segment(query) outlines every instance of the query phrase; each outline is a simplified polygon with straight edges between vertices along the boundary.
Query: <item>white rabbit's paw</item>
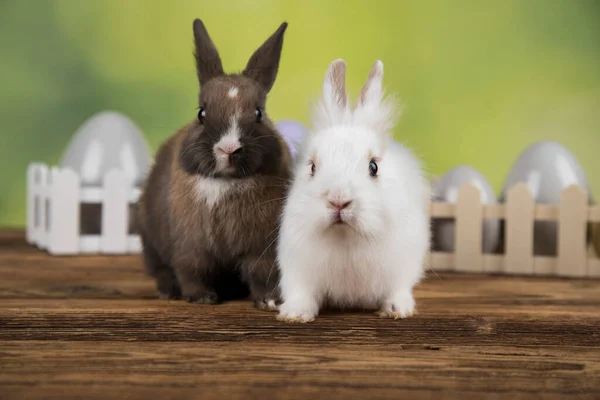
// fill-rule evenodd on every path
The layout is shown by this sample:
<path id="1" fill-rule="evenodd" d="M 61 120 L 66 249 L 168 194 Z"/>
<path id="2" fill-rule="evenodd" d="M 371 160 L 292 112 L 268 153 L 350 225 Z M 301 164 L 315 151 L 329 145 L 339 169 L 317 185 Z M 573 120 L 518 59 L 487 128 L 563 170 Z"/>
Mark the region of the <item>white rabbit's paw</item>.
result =
<path id="1" fill-rule="evenodd" d="M 385 301 L 381 309 L 379 310 L 378 315 L 383 318 L 404 319 L 412 316 L 415 312 L 415 301 L 410 293 L 403 294 L 394 296 L 392 300 Z"/>
<path id="2" fill-rule="evenodd" d="M 304 323 L 314 321 L 316 314 L 312 309 L 312 307 L 307 307 L 300 304 L 295 304 L 283 303 L 280 307 L 277 317 L 277 320 L 292 323 Z"/>

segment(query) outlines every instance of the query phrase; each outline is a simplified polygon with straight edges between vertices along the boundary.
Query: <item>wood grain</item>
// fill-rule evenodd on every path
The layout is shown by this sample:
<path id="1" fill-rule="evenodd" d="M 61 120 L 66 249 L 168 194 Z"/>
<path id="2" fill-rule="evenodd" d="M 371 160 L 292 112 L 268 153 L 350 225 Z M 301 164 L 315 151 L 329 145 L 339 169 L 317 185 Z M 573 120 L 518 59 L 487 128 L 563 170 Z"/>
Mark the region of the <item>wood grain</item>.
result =
<path id="1" fill-rule="evenodd" d="M 155 300 L 152 282 L 143 275 L 139 257 L 52 257 L 25 244 L 21 232 L 0 231 L 0 399 L 142 398 L 215 399 L 279 398 L 460 399 L 596 399 L 600 398 L 600 280 L 588 279 L 545 279 L 537 277 L 489 276 L 452 273 L 430 274 L 415 292 L 418 314 L 413 318 L 396 321 L 381 319 L 368 311 L 327 311 L 312 324 L 290 325 L 275 320 L 273 313 L 258 311 L 246 300 L 214 306 L 192 305 L 178 301 Z"/>

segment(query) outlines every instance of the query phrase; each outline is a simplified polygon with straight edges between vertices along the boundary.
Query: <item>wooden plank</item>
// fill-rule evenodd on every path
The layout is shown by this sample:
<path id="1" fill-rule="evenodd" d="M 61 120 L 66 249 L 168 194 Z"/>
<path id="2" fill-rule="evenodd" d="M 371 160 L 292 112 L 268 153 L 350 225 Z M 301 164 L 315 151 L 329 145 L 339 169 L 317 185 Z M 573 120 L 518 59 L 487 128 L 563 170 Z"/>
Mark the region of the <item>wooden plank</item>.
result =
<path id="1" fill-rule="evenodd" d="M 586 192 L 576 185 L 572 185 L 561 192 L 560 199 L 560 211 L 558 229 L 558 254 L 557 275 L 564 276 L 581 277 L 587 275 L 587 239 L 586 234 L 588 210 L 588 200 Z"/>
<path id="2" fill-rule="evenodd" d="M 534 200 L 527 186 L 523 183 L 519 183 L 508 191 L 506 211 L 507 209 L 505 249 L 506 249 L 504 272 L 511 274 L 523 274 L 528 275 L 534 273 L 533 248 L 533 230 Z"/>
<path id="3" fill-rule="evenodd" d="M 559 207 L 555 205 L 547 204 L 536 204 L 535 211 L 535 220 L 542 221 L 554 221 L 558 220 L 559 216 Z"/>
<path id="4" fill-rule="evenodd" d="M 0 395 L 1 399 L 74 398 L 292 398 L 469 399 L 600 398 L 600 299 L 597 280 L 504 276 L 456 273 L 429 273 L 414 291 L 418 314 L 403 320 L 381 319 L 369 310 L 324 310 L 312 324 L 287 324 L 276 320 L 274 313 L 257 310 L 250 301 L 233 301 L 213 306 L 156 299 L 153 281 L 144 275 L 141 256 L 51 256 L 25 243 L 24 232 L 0 232 Z M 484 265 L 497 265 L 502 255 L 484 255 Z M 453 261 L 453 254 L 433 253 L 431 260 Z"/>
<path id="5" fill-rule="evenodd" d="M 101 235 L 100 249 L 102 253 L 111 254 L 124 254 L 127 250 L 128 222 L 129 218 L 128 213 L 129 209 L 128 198 L 131 185 L 126 175 L 121 170 L 113 169 L 106 174 L 103 183 L 103 193 Z"/>
<path id="6" fill-rule="evenodd" d="M 9 398 L 47 398 L 48 394 L 60 394 L 59 398 L 73 398 L 85 394 L 84 398 L 199 398 L 220 399 L 275 398 L 292 399 L 315 398 L 338 399 L 361 398 L 394 399 L 514 399 L 541 398 L 545 399 L 574 398 L 590 398 L 598 393 L 592 378 L 598 367 L 597 353 L 575 348 L 470 347 L 466 346 L 391 345 L 386 349 L 367 344 L 351 346 L 343 344 L 315 352 L 312 346 L 290 343 L 256 344 L 250 347 L 243 342 L 227 344 L 209 343 L 184 348 L 178 343 L 125 343 L 82 342 L 52 343 L 34 342 L 6 342 L 3 360 L 6 366 L 0 384 L 8 389 Z M 361 357 L 369 353 L 368 360 Z"/>
<path id="7" fill-rule="evenodd" d="M 484 205 L 483 206 L 483 212 L 484 218 L 489 219 L 504 219 L 505 217 L 505 205 L 503 204 L 486 204 Z"/>
<path id="8" fill-rule="evenodd" d="M 470 272 L 481 272 L 483 268 L 482 239 L 483 208 L 481 201 L 481 194 L 478 188 L 472 184 L 465 184 L 459 190 L 456 206 L 455 250 L 456 260 L 455 268 L 457 271 Z"/>
<path id="9" fill-rule="evenodd" d="M 430 206 L 430 210 L 429 211 L 430 217 L 435 218 L 455 218 L 455 204 L 450 203 L 436 202 L 432 202 Z"/>

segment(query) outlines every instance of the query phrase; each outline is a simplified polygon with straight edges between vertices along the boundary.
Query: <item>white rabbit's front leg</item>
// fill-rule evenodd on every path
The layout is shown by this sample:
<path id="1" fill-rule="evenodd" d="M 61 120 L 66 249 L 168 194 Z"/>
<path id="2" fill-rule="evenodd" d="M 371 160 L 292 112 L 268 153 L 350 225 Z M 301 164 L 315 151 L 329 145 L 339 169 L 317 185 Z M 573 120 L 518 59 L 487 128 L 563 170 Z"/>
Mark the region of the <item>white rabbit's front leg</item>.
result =
<path id="1" fill-rule="evenodd" d="M 400 289 L 394 293 L 387 299 L 383 303 L 379 313 L 381 317 L 397 319 L 403 319 L 412 316 L 414 312 L 415 304 L 411 289 Z"/>
<path id="2" fill-rule="evenodd" d="M 291 265 L 287 268 L 282 270 L 280 287 L 283 302 L 279 307 L 279 312 L 277 319 L 281 321 L 306 323 L 314 320 L 318 313 L 319 309 L 318 282 L 313 274 L 311 277 L 305 266 L 297 266 L 297 268 L 290 269 Z"/>

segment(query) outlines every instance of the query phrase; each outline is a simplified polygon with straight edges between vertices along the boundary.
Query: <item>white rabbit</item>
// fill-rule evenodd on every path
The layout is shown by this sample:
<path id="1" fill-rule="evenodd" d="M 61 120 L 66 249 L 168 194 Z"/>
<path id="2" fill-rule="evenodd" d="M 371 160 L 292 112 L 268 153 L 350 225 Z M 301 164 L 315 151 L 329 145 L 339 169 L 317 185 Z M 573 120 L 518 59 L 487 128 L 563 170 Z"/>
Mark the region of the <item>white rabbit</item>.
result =
<path id="1" fill-rule="evenodd" d="M 390 132 L 395 124 L 397 107 L 394 101 L 384 97 L 382 88 L 383 62 L 374 63 L 353 110 L 348 104 L 345 83 L 346 63 L 339 58 L 330 64 L 324 82 L 322 96 L 313 115 L 313 125 L 297 157 L 293 181 L 283 210 L 277 256 L 281 274 L 280 287 L 283 301 L 277 319 L 292 322 L 308 322 L 314 320 L 321 308 L 328 305 L 343 308 L 347 307 L 379 310 L 379 316 L 397 319 L 412 316 L 414 309 L 413 288 L 424 276 L 424 264 L 430 241 L 429 208 L 430 186 L 421 169 L 420 162 L 407 148 L 391 139 Z"/>

